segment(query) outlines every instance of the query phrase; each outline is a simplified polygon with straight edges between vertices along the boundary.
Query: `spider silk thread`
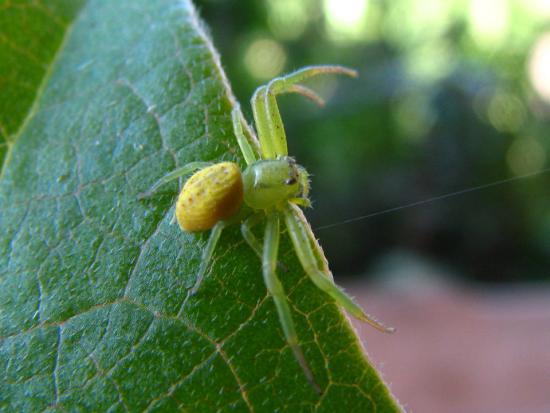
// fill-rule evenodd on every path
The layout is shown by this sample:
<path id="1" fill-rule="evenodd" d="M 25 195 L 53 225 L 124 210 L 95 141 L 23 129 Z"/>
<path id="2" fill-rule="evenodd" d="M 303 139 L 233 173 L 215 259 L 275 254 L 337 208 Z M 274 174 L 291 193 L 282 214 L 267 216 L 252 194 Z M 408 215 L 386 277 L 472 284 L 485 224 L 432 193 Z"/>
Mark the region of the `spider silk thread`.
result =
<path id="1" fill-rule="evenodd" d="M 436 196 L 422 200 L 378 211 L 364 215 L 340 221 L 330 224 L 320 226 L 314 229 L 317 231 L 323 230 L 359 221 L 368 219 L 373 217 L 427 204 L 449 198 L 501 185 L 508 183 L 538 176 L 550 172 L 550 167 L 535 172 L 499 180 L 484 184 Z"/>

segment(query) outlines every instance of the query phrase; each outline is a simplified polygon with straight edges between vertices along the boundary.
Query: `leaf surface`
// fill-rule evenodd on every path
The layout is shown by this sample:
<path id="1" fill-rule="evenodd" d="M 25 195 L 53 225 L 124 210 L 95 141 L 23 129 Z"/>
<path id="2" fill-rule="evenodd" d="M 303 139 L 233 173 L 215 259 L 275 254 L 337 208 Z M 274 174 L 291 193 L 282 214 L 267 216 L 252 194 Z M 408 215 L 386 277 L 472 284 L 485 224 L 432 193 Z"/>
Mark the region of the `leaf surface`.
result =
<path id="1" fill-rule="evenodd" d="M 306 411 L 391 412 L 400 411 L 376 372 L 369 364 L 345 316 L 334 303 L 312 285 L 298 265 L 288 240 L 284 236 L 280 257 L 289 271 L 281 275 L 293 309 L 302 346 L 324 395 L 314 394 L 285 342 L 273 303 L 263 285 L 259 260 L 244 243 L 236 226 L 223 234 L 212 265 L 198 294 L 190 295 L 207 235 L 186 234 L 170 223 L 178 187 L 175 182 L 144 202 L 136 197 L 164 174 L 192 160 L 242 160 L 232 133 L 230 113 L 234 101 L 215 53 L 189 1 L 54 1 L 32 2 L 11 0 L 0 3 L 0 123 L 2 166 L 0 182 L 0 361 L 0 411 L 202 412 L 219 411 L 292 412 Z"/>

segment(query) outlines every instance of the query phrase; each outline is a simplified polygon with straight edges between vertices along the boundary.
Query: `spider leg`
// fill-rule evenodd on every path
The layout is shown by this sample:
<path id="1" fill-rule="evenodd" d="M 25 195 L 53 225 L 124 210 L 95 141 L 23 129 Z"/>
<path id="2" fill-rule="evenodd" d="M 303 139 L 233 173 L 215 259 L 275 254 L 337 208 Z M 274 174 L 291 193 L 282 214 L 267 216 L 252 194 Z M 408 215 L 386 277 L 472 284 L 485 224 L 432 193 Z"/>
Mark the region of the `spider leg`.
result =
<path id="1" fill-rule="evenodd" d="M 192 162 L 187 164 L 172 171 L 161 178 L 148 190 L 139 194 L 138 195 L 138 199 L 142 199 L 150 197 L 159 187 L 169 182 L 187 174 L 199 169 L 202 169 L 213 164 L 210 162 Z"/>
<path id="2" fill-rule="evenodd" d="M 263 255 L 262 245 L 261 243 L 252 232 L 252 228 L 259 223 L 262 216 L 261 214 L 255 214 L 248 218 L 242 223 L 241 228 L 241 232 L 244 238 L 247 243 L 254 251 L 261 260 Z"/>
<path id="3" fill-rule="evenodd" d="M 329 294 L 337 303 L 343 307 L 356 318 L 369 324 L 380 331 L 388 333 L 393 332 L 393 328 L 387 327 L 378 321 L 373 317 L 365 313 L 358 304 L 333 282 L 328 274 L 322 271 L 317 260 L 309 238 L 307 229 L 305 228 L 301 218 L 291 206 L 287 206 L 284 210 L 285 221 L 288 229 L 289 234 L 295 248 L 298 257 L 305 271 L 317 287 Z"/>
<path id="4" fill-rule="evenodd" d="M 266 224 L 264 242 L 262 262 L 263 275 L 264 281 L 268 290 L 274 301 L 285 337 L 288 344 L 292 350 L 308 381 L 318 394 L 320 394 L 320 387 L 315 383 L 313 375 L 307 363 L 304 355 L 298 341 L 298 337 L 296 332 L 289 305 L 283 287 L 276 274 L 276 267 L 280 233 L 279 222 L 279 215 L 276 213 L 268 215 Z"/>
<path id="5" fill-rule="evenodd" d="M 322 107 L 326 104 L 325 100 L 314 91 L 307 87 L 298 84 L 294 84 L 289 88 L 288 93 L 296 93 L 300 94 L 310 100 L 316 104 L 320 107 Z"/>
<path id="6" fill-rule="evenodd" d="M 191 291 L 190 294 L 193 295 L 198 291 L 202 282 L 207 269 L 210 262 L 217 243 L 220 237 L 222 230 L 225 228 L 226 224 L 224 221 L 218 221 L 211 230 L 209 238 L 205 247 L 202 253 L 201 262 L 196 282 Z"/>
<path id="7" fill-rule="evenodd" d="M 325 102 L 308 88 L 298 84 L 302 81 L 314 76 L 322 74 L 343 74 L 352 77 L 357 77 L 357 71 L 340 66 L 309 66 L 282 77 L 276 78 L 270 81 L 267 85 L 264 94 L 264 104 L 267 121 L 273 148 L 276 156 L 286 156 L 288 153 L 287 146 L 286 135 L 276 99 L 276 95 L 284 93 L 298 93 L 318 102 Z"/>
<path id="8" fill-rule="evenodd" d="M 260 143 L 261 154 L 262 159 L 274 159 L 277 154 L 271 138 L 271 130 L 269 124 L 270 124 L 265 107 L 265 94 L 266 86 L 262 86 L 256 89 L 251 99 L 251 105 L 257 132 Z"/>
<path id="9" fill-rule="evenodd" d="M 238 106 L 232 109 L 232 115 L 233 129 L 238 143 L 242 153 L 248 166 L 249 165 L 257 161 L 256 154 L 254 150 L 249 141 L 244 134 L 243 130 L 243 126 L 244 118 L 241 111 Z"/>
<path id="10" fill-rule="evenodd" d="M 319 268 L 323 273 L 333 281 L 333 276 L 329 269 L 328 261 L 326 258 L 323 250 L 313 232 L 310 225 L 305 216 L 301 208 L 298 207 L 291 202 L 289 205 L 296 217 L 300 222 L 302 226 L 307 234 L 314 252 L 317 257 Z"/>
<path id="11" fill-rule="evenodd" d="M 291 198 L 289 201 L 292 203 L 308 208 L 312 206 L 311 203 L 311 201 L 307 198 Z"/>
<path id="12" fill-rule="evenodd" d="M 264 103 L 270 134 L 269 136 L 272 142 L 272 145 L 275 151 L 275 156 L 284 156 L 288 155 L 287 141 L 284 127 L 274 92 L 270 91 L 273 80 L 272 81 L 267 86 L 264 97 Z M 282 82 L 282 78 L 275 78 L 280 79 Z"/>
<path id="13" fill-rule="evenodd" d="M 252 231 L 252 228 L 260 222 L 263 217 L 263 214 L 255 214 L 246 219 L 241 225 L 241 232 L 246 242 L 261 260 L 263 255 L 263 248 L 262 244 L 256 237 Z M 280 262 L 276 262 L 279 269 L 285 272 L 288 272 L 288 268 Z"/>
<path id="14" fill-rule="evenodd" d="M 342 74 L 351 77 L 358 77 L 358 72 L 352 69 L 337 65 L 320 65 L 318 66 L 310 66 L 304 67 L 296 71 L 281 77 L 275 78 L 269 82 L 267 86 L 268 90 L 267 93 L 279 94 L 289 92 L 293 92 L 296 90 L 292 90 L 292 86 L 312 77 L 323 74 Z"/>

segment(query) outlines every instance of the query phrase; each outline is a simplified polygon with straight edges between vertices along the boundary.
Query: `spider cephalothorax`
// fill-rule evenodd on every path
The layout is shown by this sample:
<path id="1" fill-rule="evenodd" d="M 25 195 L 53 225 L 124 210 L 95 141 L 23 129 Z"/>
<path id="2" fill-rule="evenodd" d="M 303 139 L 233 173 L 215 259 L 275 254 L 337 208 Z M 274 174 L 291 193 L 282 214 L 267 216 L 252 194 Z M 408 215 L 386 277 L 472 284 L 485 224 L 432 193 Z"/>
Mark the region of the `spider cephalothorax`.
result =
<path id="1" fill-rule="evenodd" d="M 232 115 L 235 135 L 247 165 L 243 173 L 237 164 L 229 162 L 214 164 L 206 162 L 194 162 L 177 169 L 164 177 L 140 197 L 150 196 L 160 185 L 197 170 L 186 182 L 178 197 L 175 215 L 182 230 L 192 232 L 211 230 L 210 237 L 204 250 L 196 282 L 190 294 L 197 293 L 223 228 L 229 224 L 240 223 L 243 237 L 261 259 L 263 277 L 267 288 L 276 306 L 284 335 L 307 379 L 314 389 L 320 391 L 299 344 L 299 340 L 285 292 L 276 274 L 280 226 L 280 220 L 284 221 L 300 263 L 311 281 L 355 317 L 385 332 L 393 331 L 366 314 L 347 294 L 334 283 L 323 252 L 299 206 L 309 206 L 309 177 L 307 171 L 288 156 L 286 137 L 275 96 L 284 93 L 299 93 L 322 105 L 322 99 L 311 90 L 299 83 L 308 78 L 323 73 L 336 73 L 357 77 L 356 71 L 339 66 L 317 66 L 304 68 L 283 77 L 276 78 L 256 90 L 251 101 L 258 139 L 244 121 L 243 115 L 238 107 L 234 108 Z M 251 228 L 265 221 L 265 228 L 263 242 L 258 241 Z M 248 133 L 248 138 L 243 131 L 243 126 Z"/>
<path id="2" fill-rule="evenodd" d="M 288 201 L 301 199 L 307 202 L 307 197 L 309 190 L 309 184 L 306 169 L 300 166 L 290 157 L 281 157 L 277 159 L 260 160 L 248 166 L 243 173 L 244 193 L 244 200 L 247 205 L 254 209 L 266 209 L 276 207 Z"/>

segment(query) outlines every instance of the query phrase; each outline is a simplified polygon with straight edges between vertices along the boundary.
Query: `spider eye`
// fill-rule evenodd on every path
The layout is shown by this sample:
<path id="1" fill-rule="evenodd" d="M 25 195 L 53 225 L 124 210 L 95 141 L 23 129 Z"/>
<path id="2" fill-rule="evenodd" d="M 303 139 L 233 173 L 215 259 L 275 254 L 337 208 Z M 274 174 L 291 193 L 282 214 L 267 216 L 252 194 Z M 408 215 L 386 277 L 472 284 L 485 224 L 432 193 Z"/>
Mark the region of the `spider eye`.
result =
<path id="1" fill-rule="evenodd" d="M 284 182 L 286 185 L 292 185 L 296 184 L 297 180 L 295 177 L 292 177 L 288 179 Z"/>

